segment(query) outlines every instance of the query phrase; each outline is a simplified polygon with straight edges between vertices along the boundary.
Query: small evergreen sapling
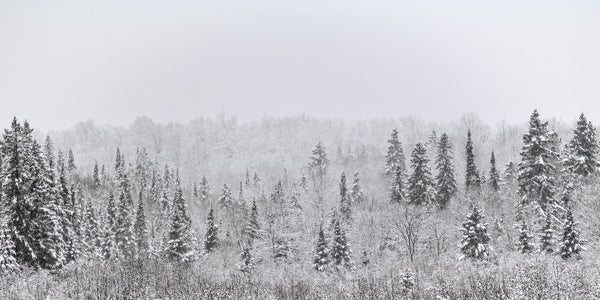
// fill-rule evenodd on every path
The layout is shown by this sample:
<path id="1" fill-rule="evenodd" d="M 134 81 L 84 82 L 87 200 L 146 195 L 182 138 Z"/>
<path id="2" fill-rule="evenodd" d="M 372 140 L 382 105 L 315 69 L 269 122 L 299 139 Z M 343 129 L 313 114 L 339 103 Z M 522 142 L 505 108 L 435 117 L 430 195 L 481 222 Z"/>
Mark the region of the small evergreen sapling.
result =
<path id="1" fill-rule="evenodd" d="M 487 231 L 487 224 L 483 222 L 484 216 L 483 214 L 475 204 L 472 211 L 466 219 L 461 230 L 462 234 L 461 246 L 460 248 L 464 258 L 465 257 L 476 259 L 483 259 L 488 258 L 491 254 L 490 237 Z"/>
<path id="2" fill-rule="evenodd" d="M 313 268 L 318 271 L 322 271 L 326 270 L 330 262 L 328 244 L 324 233 L 322 223 L 319 227 L 319 230 L 317 244 L 315 254 L 313 257 Z"/>
<path id="3" fill-rule="evenodd" d="M 575 227 L 575 223 L 573 219 L 573 215 L 570 209 L 567 209 L 565 220 L 564 220 L 562 241 L 559 252 L 560 256 L 564 259 L 568 259 L 572 257 L 578 257 L 581 251 L 585 249 L 581 246 L 582 242 L 579 237 L 579 233 Z"/>

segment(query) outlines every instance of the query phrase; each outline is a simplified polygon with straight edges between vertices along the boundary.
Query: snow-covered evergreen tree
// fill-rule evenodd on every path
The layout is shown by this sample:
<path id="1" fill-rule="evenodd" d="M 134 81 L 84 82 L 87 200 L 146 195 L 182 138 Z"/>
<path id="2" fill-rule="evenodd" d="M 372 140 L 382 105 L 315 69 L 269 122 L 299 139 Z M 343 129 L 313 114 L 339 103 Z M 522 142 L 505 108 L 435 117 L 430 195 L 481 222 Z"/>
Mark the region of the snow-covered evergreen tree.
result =
<path id="1" fill-rule="evenodd" d="M 516 180 L 518 176 L 518 172 L 514 163 L 512 161 L 508 163 L 507 164 L 505 168 L 503 178 L 504 176 L 504 182 L 508 183 L 512 183 Z"/>
<path id="2" fill-rule="evenodd" d="M 598 143 L 596 139 L 596 131 L 592 123 L 588 121 L 582 112 L 579 118 L 577 125 L 574 131 L 574 135 L 569 144 L 569 156 L 566 158 L 564 163 L 568 170 L 575 174 L 586 177 L 591 174 L 595 174 L 598 170 Z"/>
<path id="3" fill-rule="evenodd" d="M 549 254 L 554 253 L 554 233 L 552 219 L 552 213 L 546 213 L 545 221 L 541 229 L 540 236 L 540 252 Z"/>
<path id="4" fill-rule="evenodd" d="M 385 171 L 387 175 L 394 176 L 397 174 L 398 168 L 404 173 L 406 172 L 405 159 L 406 161 L 403 151 L 402 143 L 399 141 L 397 129 L 393 129 L 390 137 L 388 140 L 388 150 L 386 156 L 386 162 Z"/>
<path id="5" fill-rule="evenodd" d="M 518 247 L 519 251 L 519 252 L 524 253 L 524 254 L 533 252 L 534 249 L 533 244 L 533 238 L 532 233 L 531 235 L 528 225 L 524 222 L 526 221 L 522 220 L 519 225 Z"/>
<path id="6" fill-rule="evenodd" d="M 149 251 L 149 240 L 147 224 L 145 214 L 144 203 L 142 195 L 144 195 L 140 189 L 135 219 L 133 230 L 135 241 L 135 249 L 138 255 L 143 255 Z"/>
<path id="7" fill-rule="evenodd" d="M 341 227 L 339 219 L 335 217 L 334 223 L 333 242 L 331 250 L 331 256 L 332 262 L 335 267 L 352 267 L 352 264 L 350 258 L 351 251 L 344 231 Z"/>
<path id="8" fill-rule="evenodd" d="M 436 193 L 435 197 L 437 205 L 442 209 L 446 207 L 451 199 L 456 193 L 457 187 L 454 170 L 452 152 L 452 145 L 447 134 L 443 133 L 441 136 L 437 146 L 436 167 L 438 173 L 436 177 Z"/>
<path id="9" fill-rule="evenodd" d="M 575 227 L 575 223 L 573 219 L 573 215 L 570 209 L 567 209 L 565 218 L 563 226 L 563 234 L 561 243 L 559 251 L 560 256 L 564 259 L 568 259 L 572 257 L 578 257 L 581 251 L 585 250 L 582 246 L 582 242 L 579 237 L 580 233 Z"/>
<path id="10" fill-rule="evenodd" d="M 498 191 L 500 187 L 500 176 L 498 171 L 496 167 L 496 161 L 494 152 L 493 150 L 491 154 L 490 165 L 489 178 L 488 183 L 491 188 L 495 191 Z"/>
<path id="11" fill-rule="evenodd" d="M 425 148 L 421 143 L 417 143 L 411 155 L 411 163 L 412 173 L 409 179 L 408 194 L 409 203 L 420 205 L 426 205 L 432 203 L 435 195 L 434 184 L 428 164 L 428 160 Z"/>
<path id="12" fill-rule="evenodd" d="M 201 203 L 208 203 L 210 200 L 210 187 L 207 179 L 206 176 L 203 176 L 200 182 L 199 191 L 199 199 Z"/>
<path id="13" fill-rule="evenodd" d="M 249 247 L 243 247 L 242 249 L 241 256 L 241 261 L 237 266 L 239 270 L 243 273 L 247 275 L 249 275 L 255 267 L 254 262 L 254 260 L 251 253 L 251 248 Z"/>
<path id="14" fill-rule="evenodd" d="M 261 226 L 259 221 L 258 210 L 256 200 L 253 200 L 251 209 L 249 217 L 245 226 L 243 230 L 243 233 L 246 239 L 247 243 L 251 246 L 253 245 L 253 241 L 257 239 L 262 239 L 262 231 Z"/>
<path id="15" fill-rule="evenodd" d="M 484 216 L 482 211 L 474 204 L 472 211 L 466 219 L 462 226 L 461 231 L 462 232 L 461 245 L 460 249 L 464 257 L 476 259 L 484 259 L 490 256 L 491 246 L 489 245 L 490 237 L 487 231 L 487 223 L 484 223 Z"/>
<path id="16" fill-rule="evenodd" d="M 231 194 L 231 190 L 226 183 L 222 187 L 220 195 L 217 201 L 220 207 L 225 209 L 229 209 L 233 207 L 234 203 L 234 201 Z"/>
<path id="17" fill-rule="evenodd" d="M 115 236 L 115 243 L 120 255 L 125 258 L 130 258 L 134 254 L 135 244 L 132 225 L 132 216 L 131 207 L 127 198 L 125 190 L 121 189 L 119 192 L 119 197 L 116 211 Z"/>
<path id="18" fill-rule="evenodd" d="M 342 172 L 340 181 L 339 185 L 340 191 L 340 202 L 339 206 L 340 212 L 343 218 L 347 220 L 351 218 L 352 211 L 351 208 L 351 201 L 350 196 L 347 189 L 346 178 L 345 174 L 346 173 Z"/>
<path id="19" fill-rule="evenodd" d="M 97 161 L 94 164 L 93 174 L 92 177 L 93 184 L 96 188 L 97 187 L 101 185 L 101 181 L 100 179 L 98 166 Z"/>
<path id="20" fill-rule="evenodd" d="M 326 270 L 330 262 L 328 244 L 324 233 L 322 223 L 319 227 L 318 238 L 315 253 L 313 257 L 313 268 L 318 271 L 322 271 Z"/>
<path id="21" fill-rule="evenodd" d="M 323 189 L 324 180 L 328 170 L 329 166 L 329 161 L 326 154 L 326 149 L 320 141 L 312 151 L 311 157 L 310 155 L 309 159 L 308 168 L 313 179 L 315 185 L 315 189 L 319 190 L 319 191 Z"/>
<path id="22" fill-rule="evenodd" d="M 205 236 L 204 241 L 204 247 L 206 252 L 210 252 L 216 249 L 218 245 L 219 241 L 218 234 L 218 228 L 215 223 L 214 214 L 214 209 L 211 207 L 207 216 L 206 227 L 207 227 Z"/>
<path id="23" fill-rule="evenodd" d="M 404 187 L 404 174 L 401 168 L 397 168 L 396 173 L 393 177 L 391 181 L 390 198 L 392 203 L 401 203 L 405 200 Z"/>
<path id="24" fill-rule="evenodd" d="M 101 238 L 99 225 L 98 220 L 96 216 L 96 212 L 90 200 L 88 200 L 85 206 L 85 229 L 84 234 L 85 240 L 85 244 L 87 247 L 87 254 L 92 257 L 99 257 L 101 254 Z"/>
<path id="25" fill-rule="evenodd" d="M 360 176 L 359 172 L 355 172 L 353 176 L 353 181 L 352 185 L 351 194 L 352 203 L 359 203 L 363 201 L 364 199 L 364 195 L 360 182 Z"/>
<path id="26" fill-rule="evenodd" d="M 474 188 L 479 188 L 481 184 L 481 177 L 479 172 L 475 161 L 475 157 L 471 135 L 470 128 L 467 135 L 466 152 L 466 177 L 465 181 L 467 189 Z"/>
<path id="27" fill-rule="evenodd" d="M 20 269 L 20 267 L 16 257 L 15 246 L 12 239 L 9 228 L 4 212 L 0 212 L 0 274 L 4 274 L 16 271 Z"/>
<path id="28" fill-rule="evenodd" d="M 191 225 L 191 220 L 188 214 L 180 182 L 179 174 L 177 173 L 175 184 L 175 193 L 173 201 L 174 203 L 173 207 L 174 209 L 171 218 L 171 226 L 168 235 L 168 239 L 166 251 L 167 256 L 170 260 L 180 262 L 188 262 L 192 260 L 194 255 L 190 231 Z"/>
<path id="29" fill-rule="evenodd" d="M 521 158 L 518 177 L 519 187 L 519 192 L 522 197 L 521 205 L 523 205 L 535 202 L 544 210 L 550 205 L 554 204 L 555 188 L 555 163 L 558 155 L 554 150 L 554 145 L 553 134 L 549 131 L 547 122 L 541 122 L 538 111 L 534 109 L 529 122 L 529 131 L 523 137 L 524 146 L 520 154 Z"/>
<path id="30" fill-rule="evenodd" d="M 75 161 L 73 153 L 71 149 L 70 148 L 68 152 L 67 169 L 69 173 L 69 174 L 73 174 L 73 173 L 76 169 Z"/>

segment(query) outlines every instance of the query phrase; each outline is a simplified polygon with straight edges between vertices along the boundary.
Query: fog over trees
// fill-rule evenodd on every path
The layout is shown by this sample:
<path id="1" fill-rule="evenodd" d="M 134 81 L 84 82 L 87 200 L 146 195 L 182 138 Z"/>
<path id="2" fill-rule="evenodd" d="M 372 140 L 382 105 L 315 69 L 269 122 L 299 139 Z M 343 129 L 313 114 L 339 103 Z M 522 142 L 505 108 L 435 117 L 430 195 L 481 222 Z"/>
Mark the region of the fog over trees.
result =
<path id="1" fill-rule="evenodd" d="M 571 124 L 549 119 L 536 110 L 521 124 L 488 124 L 471 112 L 449 123 L 430 123 L 415 117 L 361 121 L 322 120 L 304 116 L 285 118 L 266 117 L 259 121 L 238 124 L 235 117 L 200 118 L 188 123 L 159 124 L 140 116 L 128 127 L 100 126 L 91 121 L 79 122 L 67 131 L 43 132 L 43 124 L 16 119 L 7 125 L 0 142 L 0 298 L 77 298 L 89 296 L 104 298 L 366 298 L 537 298 L 585 298 L 600 291 L 597 263 L 600 235 L 598 142 L 594 125 L 582 114 Z"/>

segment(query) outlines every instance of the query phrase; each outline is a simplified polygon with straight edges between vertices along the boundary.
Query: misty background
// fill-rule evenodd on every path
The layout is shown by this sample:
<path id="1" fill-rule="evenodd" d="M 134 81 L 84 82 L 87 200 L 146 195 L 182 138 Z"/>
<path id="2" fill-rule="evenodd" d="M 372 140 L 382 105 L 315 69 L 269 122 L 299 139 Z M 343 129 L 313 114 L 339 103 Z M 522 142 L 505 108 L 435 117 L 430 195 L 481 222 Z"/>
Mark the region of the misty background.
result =
<path id="1" fill-rule="evenodd" d="M 542 115 L 572 124 L 582 110 L 595 124 L 599 120 L 600 78 L 600 4 L 595 1 L 401 1 L 251 1 L 130 1 L 126 3 L 106 1 L 54 1 L 50 2 L 2 1 L 0 7 L 0 123 L 7 127 L 13 116 L 31 121 L 35 127 L 45 131 L 71 129 L 76 122 L 92 119 L 97 123 L 131 127 L 137 116 L 146 116 L 159 123 L 187 123 L 201 116 L 216 117 L 222 112 L 240 122 L 260 121 L 266 115 L 278 117 L 309 115 L 320 119 L 361 120 L 415 116 L 429 122 L 457 121 L 466 112 L 474 112 L 494 128 L 498 122 L 524 123 L 533 109 L 538 108 Z"/>

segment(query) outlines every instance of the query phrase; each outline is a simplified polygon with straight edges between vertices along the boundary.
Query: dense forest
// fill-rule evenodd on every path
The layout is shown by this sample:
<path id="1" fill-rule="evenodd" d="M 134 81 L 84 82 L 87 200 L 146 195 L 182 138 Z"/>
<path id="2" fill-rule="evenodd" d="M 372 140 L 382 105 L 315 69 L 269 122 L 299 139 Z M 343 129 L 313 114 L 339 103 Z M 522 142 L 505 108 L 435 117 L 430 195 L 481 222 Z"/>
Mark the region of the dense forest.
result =
<path id="1" fill-rule="evenodd" d="M 90 120 L 65 131 L 44 133 L 15 118 L 0 140 L 0 298 L 64 299 L 69 298 L 245 298 L 260 299 L 431 298 L 438 299 L 591 298 L 600 297 L 600 270 L 597 257 L 600 253 L 599 146 L 594 126 L 582 113 L 573 125 L 542 117 L 534 110 L 527 124 L 513 125 L 503 122 L 491 128 L 472 113 L 453 123 L 429 123 L 416 118 L 348 122 L 319 120 L 305 116 L 290 118 L 269 118 L 244 124 L 223 115 L 182 124 L 158 124 L 142 116 L 129 127 L 97 126 Z"/>

